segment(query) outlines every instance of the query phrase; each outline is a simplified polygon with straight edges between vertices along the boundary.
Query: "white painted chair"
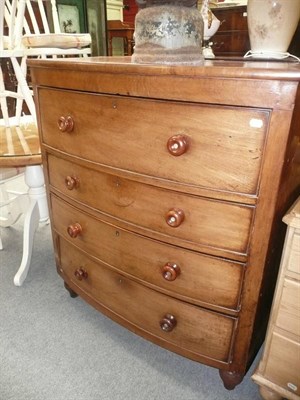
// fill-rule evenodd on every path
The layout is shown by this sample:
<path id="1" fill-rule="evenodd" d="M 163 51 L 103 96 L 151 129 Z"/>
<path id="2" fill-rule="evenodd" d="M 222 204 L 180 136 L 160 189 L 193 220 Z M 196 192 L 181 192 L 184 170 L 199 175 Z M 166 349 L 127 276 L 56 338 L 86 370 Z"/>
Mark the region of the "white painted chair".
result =
<path id="1" fill-rule="evenodd" d="M 34 123 L 34 131 L 37 132 L 35 106 L 32 92 L 26 79 L 27 73 L 26 61 L 28 57 L 41 57 L 88 56 L 91 52 L 91 34 L 69 34 L 60 32 L 59 23 L 55 0 L 0 0 L 0 27 L 1 37 L 0 58 L 10 58 L 12 63 L 17 82 L 17 92 L 7 91 L 5 87 L 2 71 L 0 71 L 0 89 L 1 109 L 3 118 L 0 122 L 0 133 L 1 131 L 1 122 L 4 127 L 4 141 L 8 154 L 4 153 L 0 150 L 0 165 L 6 167 L 10 165 L 21 165 L 25 167 L 25 181 L 28 187 L 29 206 L 24 208 L 25 202 L 19 203 L 18 199 L 23 193 L 10 193 L 5 188 L 5 184 L 2 185 L 3 210 L 9 211 L 8 215 L 2 218 L 2 226 L 8 226 L 16 221 L 20 212 L 24 213 L 23 256 L 21 264 L 14 278 L 15 285 L 21 286 L 26 278 L 30 264 L 34 234 L 40 222 L 48 222 L 48 211 L 40 151 L 36 149 L 32 153 L 21 126 L 23 101 L 27 103 L 31 119 Z M 9 117 L 7 109 L 7 98 L 10 96 L 17 99 L 14 119 Z M 8 36 L 3 36 L 4 20 L 8 28 Z M 54 28 L 52 33 L 50 21 L 51 20 Z M 45 12 L 51 10 L 51 17 Z M 35 135 L 35 143 L 39 142 Z M 47 9 L 44 5 L 50 5 Z"/>
<path id="2" fill-rule="evenodd" d="M 26 79 L 26 55 L 24 49 L 16 45 L 16 38 L 21 36 L 25 9 L 25 4 L 18 4 L 17 0 L 1 0 L 0 5 L 0 101 L 2 116 L 5 126 L 9 127 L 12 122 L 9 117 L 8 110 L 7 101 L 9 97 L 16 99 L 20 109 L 24 101 L 25 101 L 34 120 L 36 114 L 34 101 Z M 15 76 L 17 84 L 17 91 L 8 90 L 5 86 L 2 68 L 2 64 L 7 58 L 11 61 L 13 72 Z M 21 114 L 21 109 L 14 121 L 14 125 L 19 125 Z"/>
<path id="3" fill-rule="evenodd" d="M 88 33 L 69 33 L 61 32 L 56 2 L 55 0 L 19 0 L 21 10 L 24 6 L 20 4 L 25 2 L 25 10 L 24 33 L 17 44 L 26 49 L 26 55 L 35 57 L 64 56 L 75 56 L 77 55 L 86 57 L 91 54 L 91 35 Z M 39 19 L 40 23 L 36 23 Z"/>
<path id="4" fill-rule="evenodd" d="M 0 171 L 0 227 L 9 227 L 16 223 L 20 217 L 24 214 L 29 205 L 28 188 L 26 184 L 19 184 L 24 182 L 24 176 L 25 168 L 13 167 L 15 168 L 1 168 Z M 2 240 L 0 235 L 0 250 L 3 250 L 3 245 Z"/>
<path id="5" fill-rule="evenodd" d="M 29 109 L 33 114 L 33 118 L 35 118 L 35 108 L 31 93 L 24 78 L 23 69 L 24 71 L 24 52 L 20 49 L 15 49 L 14 43 L 15 35 L 15 27 L 22 27 L 23 16 L 22 9 L 19 9 L 20 14 L 17 14 L 17 2 L 11 3 L 8 10 L 6 1 L 2 0 L 0 3 L 0 102 L 2 117 L 0 120 L 0 129 L 10 138 L 10 127 L 13 121 L 14 125 L 19 125 L 20 120 L 9 116 L 8 105 L 8 98 L 16 99 L 21 104 L 25 100 Z M 26 190 L 11 190 L 10 185 L 14 180 L 20 178 L 20 175 L 24 175 L 25 168 L 0 168 L 0 226 L 5 227 L 10 226 L 15 223 L 22 214 L 25 208 L 27 195 Z M 8 90 L 5 86 L 2 68 L 4 61 L 10 60 L 13 71 L 18 88 L 18 91 Z M 4 249 L 0 236 L 0 250 Z M 17 60 L 21 58 L 21 63 Z"/>
<path id="6" fill-rule="evenodd" d="M 22 214 L 24 217 L 23 242 L 23 254 L 21 262 L 17 272 L 14 277 L 14 283 L 17 287 L 22 285 L 27 275 L 30 266 L 35 232 L 41 223 L 48 223 L 49 219 L 48 214 L 48 209 L 43 171 L 41 164 L 41 160 L 40 143 L 37 130 L 37 125 L 31 121 L 25 123 L 25 117 L 22 117 L 20 126 L 4 127 L 0 119 L 0 227 L 8 227 L 14 224 Z M 22 185 L 16 180 L 20 179 L 20 171 L 24 175 Z"/>
<path id="7" fill-rule="evenodd" d="M 18 84 L 21 85 L 21 80 L 27 76 L 27 68 L 26 61 L 28 57 L 36 57 L 40 58 L 53 57 L 78 56 L 88 57 L 91 53 L 91 35 L 88 33 L 62 33 L 60 29 L 59 19 L 55 0 L 5 0 L 7 19 L 12 21 L 10 26 L 13 31 L 12 40 L 14 51 L 20 51 L 23 55 L 21 65 L 22 77 L 18 80 Z M 22 110 L 22 97 L 18 97 L 16 109 L 16 116 L 19 120 Z M 35 111 L 32 107 L 28 107 L 31 115 L 35 116 Z M 23 96 L 28 105 L 28 101 L 32 104 L 33 101 Z M 28 95 L 28 82 L 26 82 L 26 95 Z M 18 93 L 22 90 L 20 85 Z M 34 96 L 31 90 L 31 98 Z"/>

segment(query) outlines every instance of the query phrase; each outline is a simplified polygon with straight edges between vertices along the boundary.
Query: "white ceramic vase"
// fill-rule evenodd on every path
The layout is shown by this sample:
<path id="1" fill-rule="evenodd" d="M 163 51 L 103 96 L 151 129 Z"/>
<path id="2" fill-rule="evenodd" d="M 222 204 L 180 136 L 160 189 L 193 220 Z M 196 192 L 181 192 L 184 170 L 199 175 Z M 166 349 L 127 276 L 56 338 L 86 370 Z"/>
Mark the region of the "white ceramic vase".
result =
<path id="1" fill-rule="evenodd" d="M 264 56 L 275 56 L 287 52 L 289 46 L 298 24 L 300 15 L 300 0 L 248 0 L 247 9 L 248 27 L 252 54 Z"/>

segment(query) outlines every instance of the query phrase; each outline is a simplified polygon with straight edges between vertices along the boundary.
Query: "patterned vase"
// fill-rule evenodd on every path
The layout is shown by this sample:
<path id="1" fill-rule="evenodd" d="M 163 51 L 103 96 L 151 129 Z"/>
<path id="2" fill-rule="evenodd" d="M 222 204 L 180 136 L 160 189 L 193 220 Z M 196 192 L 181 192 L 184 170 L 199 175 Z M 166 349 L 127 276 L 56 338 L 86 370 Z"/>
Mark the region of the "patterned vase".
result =
<path id="1" fill-rule="evenodd" d="M 298 25 L 300 13 L 300 0 L 248 0 L 247 6 L 248 26 L 251 48 L 251 53 L 259 57 L 260 56 L 280 57 L 280 54 L 286 53 Z"/>

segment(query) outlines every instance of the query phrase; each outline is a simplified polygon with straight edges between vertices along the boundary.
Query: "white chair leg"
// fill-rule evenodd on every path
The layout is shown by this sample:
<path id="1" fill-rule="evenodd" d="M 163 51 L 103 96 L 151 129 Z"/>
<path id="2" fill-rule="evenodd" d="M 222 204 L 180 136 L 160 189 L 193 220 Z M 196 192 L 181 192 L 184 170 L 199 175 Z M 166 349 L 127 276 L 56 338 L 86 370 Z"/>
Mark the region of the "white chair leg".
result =
<path id="1" fill-rule="evenodd" d="M 29 208 L 26 214 L 24 223 L 23 242 L 23 255 L 20 267 L 19 267 L 18 271 L 14 277 L 14 284 L 17 286 L 21 286 L 23 283 L 28 273 L 29 267 L 30 265 L 33 246 L 33 241 L 35 232 L 39 224 L 39 209 L 37 201 L 32 200 Z"/>
<path id="2" fill-rule="evenodd" d="M 17 286 L 21 286 L 27 276 L 31 260 L 34 235 L 36 230 L 39 225 L 39 222 L 43 222 L 47 221 L 49 217 L 45 186 L 44 185 L 44 178 L 43 171 L 41 166 L 27 166 L 25 172 L 25 181 L 29 188 L 30 205 L 25 217 L 23 239 L 23 257 L 19 269 L 14 278 L 14 284 Z"/>

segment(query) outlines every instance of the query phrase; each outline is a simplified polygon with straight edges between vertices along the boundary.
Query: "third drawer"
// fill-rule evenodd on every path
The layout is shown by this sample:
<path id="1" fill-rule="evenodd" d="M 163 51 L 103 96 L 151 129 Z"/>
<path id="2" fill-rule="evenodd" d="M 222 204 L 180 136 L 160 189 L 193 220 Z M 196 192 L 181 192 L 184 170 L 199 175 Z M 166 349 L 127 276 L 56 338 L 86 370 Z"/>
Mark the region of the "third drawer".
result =
<path id="1" fill-rule="evenodd" d="M 193 303 L 204 305 L 225 311 L 229 309 L 238 311 L 240 304 L 240 294 L 245 266 L 243 263 L 235 262 L 205 255 L 150 239 L 101 220 L 70 205 L 52 194 L 51 199 L 52 212 L 54 217 L 53 226 L 56 232 L 82 250 L 113 268 L 153 288 Z M 79 227 L 77 233 L 71 236 L 68 232 L 71 226 L 76 231 L 76 226 Z"/>

